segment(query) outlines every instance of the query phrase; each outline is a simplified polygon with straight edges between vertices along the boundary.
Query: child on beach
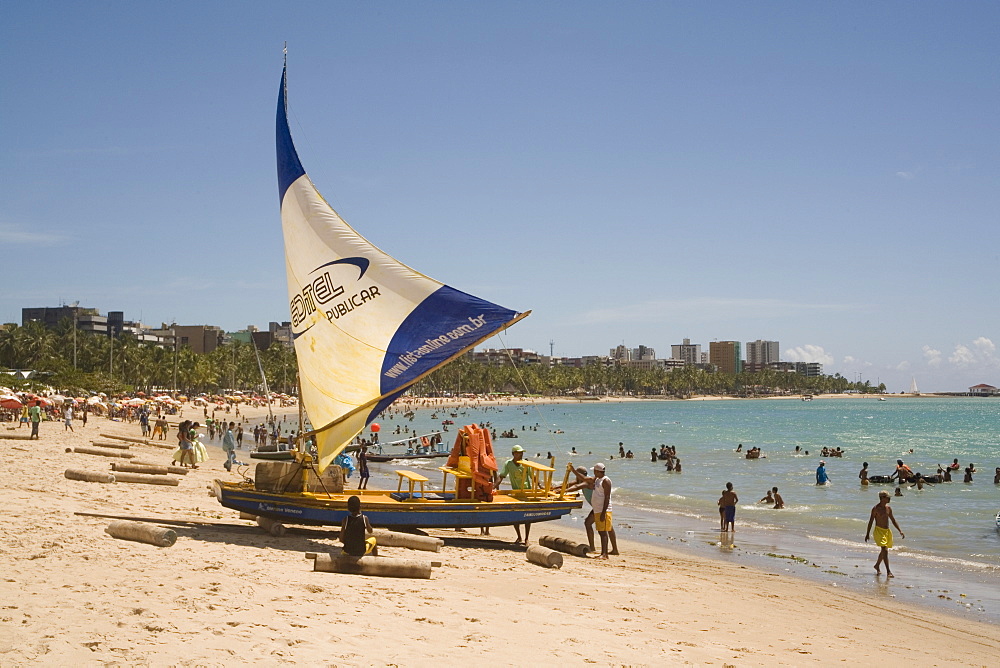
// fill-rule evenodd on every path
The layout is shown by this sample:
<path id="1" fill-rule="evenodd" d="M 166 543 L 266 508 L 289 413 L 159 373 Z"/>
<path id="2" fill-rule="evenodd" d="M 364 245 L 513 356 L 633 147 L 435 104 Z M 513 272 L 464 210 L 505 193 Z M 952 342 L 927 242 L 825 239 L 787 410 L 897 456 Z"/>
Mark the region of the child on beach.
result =
<path id="1" fill-rule="evenodd" d="M 367 534 L 373 534 L 373 529 L 367 517 L 361 513 L 361 499 L 357 496 L 351 496 L 348 500 L 347 504 L 350 515 L 343 520 L 340 532 L 340 538 L 343 545 L 343 552 L 348 555 L 359 557 L 369 555 L 378 556 L 375 537 Z"/>
<path id="2" fill-rule="evenodd" d="M 359 489 L 366 489 L 370 476 L 367 457 L 367 451 L 368 445 L 363 442 L 357 455 L 358 467 L 360 480 L 359 483 Z"/>

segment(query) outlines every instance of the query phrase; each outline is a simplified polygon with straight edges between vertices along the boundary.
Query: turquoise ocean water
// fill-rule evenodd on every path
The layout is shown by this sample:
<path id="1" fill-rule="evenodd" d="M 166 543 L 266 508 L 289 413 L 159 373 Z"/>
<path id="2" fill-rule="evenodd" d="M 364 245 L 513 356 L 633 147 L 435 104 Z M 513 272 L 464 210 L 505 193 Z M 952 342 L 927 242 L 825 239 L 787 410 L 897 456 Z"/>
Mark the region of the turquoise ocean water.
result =
<path id="1" fill-rule="evenodd" d="M 751 560 L 755 564 L 885 596 L 938 605 L 988 621 L 1000 622 L 1000 537 L 994 521 L 1000 506 L 1000 485 L 993 484 L 994 470 L 1000 463 L 1000 400 L 965 398 L 817 399 L 812 401 L 770 400 L 588 403 L 471 409 L 418 410 L 412 420 L 395 413 L 383 416 L 382 442 L 396 439 L 396 425 L 426 434 L 448 418 L 456 423 L 444 437 L 449 446 L 460 424 L 490 422 L 497 432 L 514 428 L 517 440 L 497 438 L 493 447 L 501 458 L 515 442 L 524 447 L 532 460 L 555 455 L 559 479 L 567 461 L 590 466 L 601 460 L 614 483 L 615 521 L 619 535 L 728 559 Z M 971 484 L 963 484 L 961 471 L 954 476 L 956 482 L 903 490 L 904 497 L 892 499 L 892 507 L 907 539 L 897 539 L 891 558 L 895 581 L 876 580 L 871 569 L 878 550 L 864 543 L 866 524 L 879 490 L 895 491 L 893 485 L 860 486 L 857 475 L 866 460 L 872 475 L 892 473 L 896 459 L 903 459 L 912 469 L 930 475 L 956 457 L 964 469 L 971 462 L 979 470 Z M 726 482 L 732 482 L 740 498 L 735 538 L 719 534 L 716 502 Z M 681 474 L 667 472 L 662 462 L 650 462 L 650 449 L 664 443 L 676 447 L 684 468 Z M 823 446 L 845 450 L 844 458 L 826 458 L 830 485 L 816 486 L 815 473 Z M 777 485 L 787 505 L 783 511 L 755 503 L 772 487 Z M 750 461 L 734 451 L 737 445 L 761 447 L 765 458 Z M 636 458 L 622 461 L 616 449 L 621 440 Z M 433 470 L 441 461 L 408 462 L 409 467 Z M 583 526 L 581 514 L 563 521 Z M 796 445 L 811 455 L 794 453 Z"/>

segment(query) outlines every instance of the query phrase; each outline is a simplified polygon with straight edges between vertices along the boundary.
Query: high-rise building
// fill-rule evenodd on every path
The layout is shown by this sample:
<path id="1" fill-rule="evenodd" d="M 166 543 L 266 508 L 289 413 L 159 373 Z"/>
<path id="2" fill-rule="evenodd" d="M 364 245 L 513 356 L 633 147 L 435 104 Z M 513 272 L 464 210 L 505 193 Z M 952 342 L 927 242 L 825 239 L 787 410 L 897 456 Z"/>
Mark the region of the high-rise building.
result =
<path id="1" fill-rule="evenodd" d="M 652 360 L 656 360 L 655 350 L 643 345 L 640 346 L 631 350 L 631 361 Z"/>
<path id="2" fill-rule="evenodd" d="M 761 368 L 771 363 L 780 361 L 779 341 L 767 341 L 758 339 L 758 340 L 746 343 L 746 364 Z"/>
<path id="3" fill-rule="evenodd" d="M 187 346 L 191 348 L 194 353 L 201 354 L 212 352 L 223 343 L 224 333 L 219 327 L 207 325 L 190 325 L 186 326 L 172 325 L 171 328 L 175 337 L 177 345 L 181 347 Z"/>
<path id="4" fill-rule="evenodd" d="M 737 341 L 718 341 L 709 343 L 709 362 L 717 367 L 719 372 L 733 374 L 737 374 L 742 372 L 742 366 L 741 343 Z"/>
<path id="5" fill-rule="evenodd" d="M 823 375 L 823 366 L 821 363 L 813 362 L 795 362 L 795 372 L 801 375 L 809 377 L 818 377 Z"/>
<path id="6" fill-rule="evenodd" d="M 100 315 L 97 309 L 81 307 L 74 305 L 64 305 L 57 307 L 42 307 L 22 308 L 22 326 L 33 321 L 39 322 L 47 328 L 53 329 L 65 319 L 74 324 L 78 330 L 108 334 L 108 318 Z"/>
<path id="7" fill-rule="evenodd" d="M 681 360 L 686 364 L 691 365 L 696 365 L 702 363 L 702 354 L 700 344 L 691 344 L 689 338 L 684 338 L 682 344 L 677 344 L 671 345 L 671 358 Z"/>
<path id="8" fill-rule="evenodd" d="M 612 359 L 619 361 L 628 361 L 631 357 L 631 350 L 624 345 L 620 345 L 610 350 L 609 355 Z"/>
<path id="9" fill-rule="evenodd" d="M 480 351 L 471 351 L 467 353 L 472 361 L 488 366 L 499 367 L 511 365 L 516 366 L 542 366 L 543 357 L 534 351 L 520 348 L 498 349 L 487 349 Z"/>

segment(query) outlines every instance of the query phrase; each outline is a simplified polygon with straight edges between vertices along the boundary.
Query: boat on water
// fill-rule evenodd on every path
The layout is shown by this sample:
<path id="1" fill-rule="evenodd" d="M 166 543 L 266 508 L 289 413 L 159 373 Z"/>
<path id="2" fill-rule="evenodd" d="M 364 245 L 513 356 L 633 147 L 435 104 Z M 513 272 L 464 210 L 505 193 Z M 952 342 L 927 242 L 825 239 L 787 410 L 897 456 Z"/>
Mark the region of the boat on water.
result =
<path id="1" fill-rule="evenodd" d="M 214 494 L 223 506 L 251 514 L 294 523 L 337 525 L 348 515 L 347 500 L 351 495 L 361 496 L 364 512 L 374 525 L 397 527 L 445 527 L 494 526 L 554 520 L 583 505 L 577 495 L 558 493 L 553 485 L 554 465 L 522 461 L 531 488 L 504 492 L 492 488 L 497 465 L 489 432 L 472 425 L 460 428 L 446 465 L 441 467 L 441 489 L 426 489 L 429 479 L 415 471 L 397 470 L 397 490 L 345 490 L 342 469 L 332 463 L 354 438 L 413 384 L 531 313 L 514 311 L 460 291 L 417 272 L 379 249 L 349 226 L 319 193 L 301 165 L 289 128 L 287 114 L 287 66 L 282 71 L 276 118 L 277 171 L 293 339 L 299 366 L 300 403 L 314 429 L 300 434 L 292 461 L 260 461 L 253 476 L 240 482 L 213 481 Z M 307 451 L 306 443 L 313 445 L 315 455 Z"/>

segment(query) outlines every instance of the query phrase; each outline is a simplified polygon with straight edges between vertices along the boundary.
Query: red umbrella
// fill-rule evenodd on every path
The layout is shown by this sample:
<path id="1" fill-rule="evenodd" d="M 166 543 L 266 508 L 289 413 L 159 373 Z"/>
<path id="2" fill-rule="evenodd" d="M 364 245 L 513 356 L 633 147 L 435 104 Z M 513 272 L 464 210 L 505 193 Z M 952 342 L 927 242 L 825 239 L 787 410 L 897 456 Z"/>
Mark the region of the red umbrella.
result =
<path id="1" fill-rule="evenodd" d="M 0 399 L 0 407 L 10 410 L 17 410 L 22 409 L 23 405 L 21 401 L 15 397 L 11 396 L 6 396 Z"/>

